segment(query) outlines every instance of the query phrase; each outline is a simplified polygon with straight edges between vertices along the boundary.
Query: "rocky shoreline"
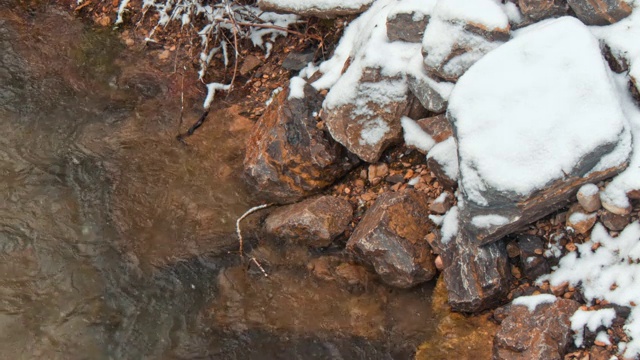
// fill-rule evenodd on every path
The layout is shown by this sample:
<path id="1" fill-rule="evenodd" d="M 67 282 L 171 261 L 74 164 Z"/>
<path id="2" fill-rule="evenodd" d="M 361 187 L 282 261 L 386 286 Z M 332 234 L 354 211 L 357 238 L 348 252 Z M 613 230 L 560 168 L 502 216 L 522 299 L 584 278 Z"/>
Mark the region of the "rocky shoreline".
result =
<path id="1" fill-rule="evenodd" d="M 633 61 L 612 54 L 610 48 L 591 41 L 586 25 L 607 25 L 631 16 L 633 7 L 624 1 L 606 1 L 607 7 L 593 8 L 590 2 L 577 0 L 548 2 L 523 0 L 499 5 L 487 0 L 487 5 L 503 15 L 463 15 L 445 11 L 436 2 L 375 4 L 350 26 L 357 28 L 383 14 L 389 49 L 420 52 L 419 72 L 376 63 L 370 49 L 378 45 L 375 36 L 362 32 L 350 36 L 371 36 L 343 54 L 339 45 L 328 66 L 310 67 L 273 98 L 254 128 L 245 156 L 245 176 L 263 202 L 284 204 L 265 216 L 263 236 L 323 249 L 342 246 L 365 275 L 393 287 L 408 288 L 443 275 L 451 310 L 468 313 L 493 310 L 493 318 L 500 326 L 494 341 L 494 359 L 543 358 L 577 358 L 606 358 L 623 352 L 616 344 L 630 341 L 623 327 L 631 309 L 604 301 L 588 302 L 580 289 L 567 283 L 555 287 L 541 277 L 557 267 L 559 259 L 590 239 L 591 228 L 599 221 L 613 237 L 638 218 L 640 188 L 626 189 L 625 201 L 608 197 L 610 179 L 629 167 L 632 152 L 628 121 L 616 102 L 602 101 L 603 97 L 616 98 L 610 74 L 624 72 L 614 65 Z M 576 131 L 568 137 L 542 139 L 550 149 L 560 151 L 566 142 L 578 142 L 579 155 L 560 160 L 562 174 L 543 175 L 547 168 L 534 163 L 521 167 L 517 158 L 512 170 L 539 180 L 536 184 L 500 182 L 483 169 L 482 156 L 496 156 L 509 166 L 509 155 L 479 149 L 475 135 L 498 139 L 510 133 L 487 133 L 499 120 L 483 124 L 482 111 L 494 102 L 509 101 L 517 103 L 521 97 L 501 98 L 491 91 L 481 96 L 483 76 L 495 67 L 491 62 L 517 61 L 522 50 L 540 58 L 543 73 L 556 62 L 572 62 L 576 53 L 589 58 L 592 64 L 610 64 L 612 69 L 589 67 L 592 93 L 580 94 L 578 104 L 597 103 L 586 111 L 610 115 L 610 122 L 585 120 L 587 113 L 575 111 L 576 124 L 586 121 L 589 131 L 612 134 L 595 139 Z M 583 350 L 577 350 L 571 338 L 578 332 L 570 318 L 578 311 L 613 309 L 615 315 L 605 336 L 599 335 L 605 326 L 585 327 Z M 565 66 L 561 83 L 552 86 L 580 87 L 583 73 L 572 74 Z M 544 124 L 526 123 L 531 131 L 574 131 L 574 128 L 544 128 Z M 544 49 L 536 55 L 536 42 L 560 49 L 550 61 Z M 492 78 L 493 86 L 508 91 L 513 80 Z M 446 41 L 429 34 L 435 28 L 456 34 Z M 414 61 L 414 54 L 388 54 L 406 62 Z M 556 31 L 575 34 L 577 38 L 554 39 Z M 635 80 L 631 75 L 628 88 L 638 101 Z M 546 24 L 528 31 L 515 31 L 544 20 Z M 546 104 L 535 103 L 535 93 L 523 91 L 533 97 L 532 109 Z M 508 125 L 510 108 L 500 108 L 508 115 L 500 116 Z M 541 156 L 552 163 L 553 153 Z M 469 107 L 476 99 L 483 106 Z M 574 39 L 587 38 L 573 47 Z M 525 64 L 535 74 L 535 64 Z M 278 11 L 272 1 L 267 9 Z M 526 148 L 526 143 L 508 143 Z M 442 42 L 451 41 L 443 51 Z M 566 106 L 573 106 L 568 96 Z"/>

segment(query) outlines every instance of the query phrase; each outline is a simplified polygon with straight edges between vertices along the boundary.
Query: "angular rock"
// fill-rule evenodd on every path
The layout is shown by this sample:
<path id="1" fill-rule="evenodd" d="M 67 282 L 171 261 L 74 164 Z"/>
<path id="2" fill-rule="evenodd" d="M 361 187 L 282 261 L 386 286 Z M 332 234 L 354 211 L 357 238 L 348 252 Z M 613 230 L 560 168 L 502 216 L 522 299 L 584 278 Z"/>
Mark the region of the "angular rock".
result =
<path id="1" fill-rule="evenodd" d="M 311 86 L 304 86 L 305 98 L 288 98 L 289 90 L 282 91 L 274 100 L 256 124 L 248 141 L 244 164 L 246 181 L 258 190 L 258 196 L 268 201 L 281 203 L 295 201 L 314 193 L 331 184 L 353 167 L 357 160 L 352 156 L 339 144 L 334 141 L 325 131 L 318 129 L 313 114 L 321 109 L 322 98 Z"/>
<path id="2" fill-rule="evenodd" d="M 357 104 L 351 103 L 342 104 L 334 108 L 325 105 L 323 113 L 323 120 L 332 137 L 363 160 L 372 163 L 377 161 L 388 146 L 401 140 L 402 136 L 401 117 L 409 114 L 412 109 L 415 98 L 409 94 L 387 91 L 391 89 L 405 89 L 404 80 L 399 77 L 388 77 L 381 75 L 379 69 L 365 69 L 356 90 L 357 96 Z"/>
<path id="3" fill-rule="evenodd" d="M 600 216 L 600 220 L 605 227 L 610 230 L 615 231 L 621 231 L 630 223 L 631 219 L 630 215 L 620 215 L 609 212 L 611 211 L 604 210 Z"/>
<path id="4" fill-rule="evenodd" d="M 416 121 L 425 132 L 437 143 L 439 143 L 447 139 L 453 135 L 452 127 L 445 114 L 441 114 L 436 116 L 422 119 Z"/>
<path id="5" fill-rule="evenodd" d="M 304 200 L 299 203 L 284 206 L 273 211 L 265 220 L 265 231 L 269 234 L 285 240 L 306 244 L 313 247 L 327 247 L 339 235 L 345 231 L 352 218 L 353 210 L 349 202 L 343 199 L 331 196 L 322 196 Z"/>
<path id="6" fill-rule="evenodd" d="M 580 305 L 575 300 L 559 299 L 552 303 L 538 304 L 532 312 L 528 307 L 523 305 L 509 305 L 506 311 L 506 318 L 502 321 L 501 326 L 494 339 L 493 360 L 536 359 L 563 359 L 571 340 L 572 331 L 570 318 Z"/>
<path id="7" fill-rule="evenodd" d="M 413 190 L 406 190 L 401 192 L 383 193 L 366 213 L 352 234 L 347 244 L 347 248 L 360 254 L 366 261 L 371 263 L 384 282 L 395 287 L 408 288 L 431 279 L 436 273 L 433 253 L 425 237 L 434 227 L 433 223 L 428 219 L 428 207 L 427 200 L 423 194 Z"/>
<path id="8" fill-rule="evenodd" d="M 566 221 L 566 226 L 573 228 L 577 233 L 583 234 L 587 234 L 595 224 L 597 217 L 596 213 L 588 213 L 578 204 L 576 204 L 570 208 Z"/>
<path id="9" fill-rule="evenodd" d="M 426 27 L 429 21 L 429 16 L 427 15 L 415 12 L 411 12 L 407 13 L 390 13 L 387 19 L 387 36 L 390 41 L 400 41 L 420 43 Z"/>
<path id="10" fill-rule="evenodd" d="M 488 0 L 477 0 L 477 6 L 482 8 L 483 12 L 477 12 L 474 8 L 453 2 L 438 2 L 433 12 L 423 38 L 424 67 L 430 77 L 447 81 L 454 82 L 477 61 L 490 51 L 496 48 L 503 42 L 509 39 L 510 34 L 509 20 L 503 11 L 495 2 Z"/>
<path id="11" fill-rule="evenodd" d="M 438 214 L 442 215 L 449 211 L 453 204 L 453 195 L 445 191 L 429 205 L 429 211 Z"/>
<path id="12" fill-rule="evenodd" d="M 577 194 L 577 198 L 578 202 L 586 212 L 590 213 L 599 210 L 601 206 L 601 202 L 599 194 L 599 190 L 597 186 L 593 184 L 584 184 L 579 190 Z"/>
<path id="13" fill-rule="evenodd" d="M 453 88 L 453 84 L 448 82 L 440 82 L 431 78 L 425 73 L 420 76 L 408 76 L 408 85 L 411 92 L 425 109 L 437 114 L 442 113 L 446 110 L 448 98 Z"/>
<path id="14" fill-rule="evenodd" d="M 457 152 L 456 144 L 454 138 L 452 136 L 446 140 L 435 145 L 429 152 L 427 156 L 427 166 L 434 175 L 440 184 L 447 190 L 452 191 L 456 189 L 459 174 Z"/>
<path id="15" fill-rule="evenodd" d="M 287 70 L 293 71 L 297 71 L 301 70 L 306 67 L 308 63 L 312 62 L 314 58 L 314 51 L 310 51 L 308 52 L 290 52 L 285 58 L 281 66 Z"/>
<path id="16" fill-rule="evenodd" d="M 632 6 L 625 0 L 567 0 L 567 2 L 578 18 L 587 25 L 607 25 L 615 23 L 631 14 L 632 10 Z"/>
<path id="17" fill-rule="evenodd" d="M 504 302 L 509 290 L 509 284 L 511 277 L 509 268 L 508 257 L 505 244 L 501 241 L 496 242 L 480 247 L 473 237 L 461 230 L 455 239 L 446 244 L 444 250 L 441 255 L 444 267 L 443 273 L 449 296 L 449 304 L 454 311 L 467 312 L 472 313 L 495 307 Z"/>
<path id="18" fill-rule="evenodd" d="M 536 22 L 544 19 L 563 16 L 567 14 L 569 6 L 565 0 L 518 0 L 518 5 L 520 10 L 524 16 Z"/>
<path id="19" fill-rule="evenodd" d="M 239 71 L 241 75 L 246 75 L 255 69 L 262 64 L 262 61 L 256 56 L 251 54 L 246 57 L 243 62 L 241 66 Z"/>
<path id="20" fill-rule="evenodd" d="M 305 17 L 315 16 L 321 18 L 333 18 L 339 16 L 360 14 L 369 8 L 374 0 L 360 0 L 348 2 L 343 2 L 339 5 L 335 6 L 326 5 L 320 2 L 293 0 L 284 1 L 280 0 L 258 0 L 258 5 L 262 11 L 290 14 L 296 14 Z"/>
<path id="21" fill-rule="evenodd" d="M 520 253 L 520 263 L 524 276 L 531 280 L 535 280 L 540 276 L 550 272 L 550 267 L 545 257 L 543 256 L 544 252 L 544 242 L 540 237 L 531 235 L 522 235 L 517 237 L 517 242 Z"/>
<path id="22" fill-rule="evenodd" d="M 461 200 L 465 205 L 460 211 L 460 223 L 480 245 L 495 241 L 560 208 L 586 183 L 596 183 L 617 174 L 627 166 L 631 147 L 631 136 L 609 70 L 600 52 L 598 42 L 585 25 L 570 16 L 545 22 L 545 26 L 535 26 L 484 57 L 461 78 L 451 96 L 447 115 L 453 125 L 459 154 Z M 597 113 L 606 113 L 610 121 L 603 122 Z M 576 88 L 591 89 L 584 93 L 575 92 Z M 576 106 L 581 107 L 580 113 L 573 112 Z"/>

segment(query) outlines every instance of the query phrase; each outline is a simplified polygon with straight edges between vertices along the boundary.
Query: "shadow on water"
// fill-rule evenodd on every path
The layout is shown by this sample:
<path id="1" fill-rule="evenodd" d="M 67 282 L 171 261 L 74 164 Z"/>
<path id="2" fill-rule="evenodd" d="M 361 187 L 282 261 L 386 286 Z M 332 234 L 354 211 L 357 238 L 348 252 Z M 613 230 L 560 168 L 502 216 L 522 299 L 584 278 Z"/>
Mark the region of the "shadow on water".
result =
<path id="1" fill-rule="evenodd" d="M 238 115 L 233 107 L 215 112 L 186 147 L 176 141 L 180 92 L 173 74 L 159 70 L 144 54 L 124 49 L 112 33 L 90 29 L 68 14 L 54 7 L 26 17 L 0 7 L 0 254 L 0 359 L 192 359 L 199 358 L 232 359 L 402 359 L 411 357 L 417 345 L 434 331 L 430 285 L 413 291 L 394 291 L 376 284 L 357 291 L 314 278 L 306 266 L 311 257 L 305 249 L 295 256 L 280 250 L 262 249 L 272 275 L 266 278 L 249 270 L 227 251 L 235 246 L 235 219 L 253 204 L 240 179 L 244 142 L 252 123 Z M 197 119 L 197 103 L 185 114 Z"/>

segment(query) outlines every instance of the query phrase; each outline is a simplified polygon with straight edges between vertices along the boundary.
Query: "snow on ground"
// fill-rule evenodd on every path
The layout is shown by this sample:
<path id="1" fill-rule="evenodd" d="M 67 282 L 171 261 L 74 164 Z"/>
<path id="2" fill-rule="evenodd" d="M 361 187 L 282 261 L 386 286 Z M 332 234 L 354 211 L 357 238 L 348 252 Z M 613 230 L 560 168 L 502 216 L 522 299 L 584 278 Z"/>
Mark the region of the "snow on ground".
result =
<path id="1" fill-rule="evenodd" d="M 574 18 L 565 17 L 535 24 L 517 32 L 515 38 L 483 57 L 461 77 L 450 97 L 449 113 L 454 120 L 458 138 L 461 179 L 461 185 L 470 200 L 480 205 L 489 205 L 483 194 L 489 188 L 516 193 L 524 197 L 571 173 L 575 166 L 598 147 L 620 142 L 619 151 L 612 151 L 612 156 L 602 160 L 594 169 L 601 170 L 624 163 L 630 150 L 630 136 L 626 128 L 626 118 L 619 100 L 619 92 L 601 55 L 599 45 L 586 26 Z"/>
<path id="2" fill-rule="evenodd" d="M 338 8 L 349 9 L 358 9 L 371 4 L 374 0 L 316 0 L 310 1 L 306 0 L 260 0 L 259 2 L 272 4 L 280 8 L 292 9 L 298 12 L 301 12 L 309 10 L 314 10 L 325 11 Z"/>
<path id="3" fill-rule="evenodd" d="M 530 312 L 534 312 L 538 305 L 550 303 L 554 303 L 556 301 L 556 297 L 551 294 L 538 294 L 540 295 L 522 296 L 516 299 L 511 303 L 514 305 L 522 305 L 527 307 Z"/>

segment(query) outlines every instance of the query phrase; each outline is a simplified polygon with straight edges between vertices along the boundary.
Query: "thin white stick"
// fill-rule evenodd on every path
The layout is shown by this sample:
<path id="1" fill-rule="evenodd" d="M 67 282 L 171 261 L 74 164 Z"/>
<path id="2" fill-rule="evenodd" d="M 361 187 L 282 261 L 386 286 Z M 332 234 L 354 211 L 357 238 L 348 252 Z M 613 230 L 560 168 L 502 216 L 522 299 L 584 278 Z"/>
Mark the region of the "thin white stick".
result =
<path id="1" fill-rule="evenodd" d="M 236 224 L 236 230 L 239 241 L 239 250 L 240 256 L 242 256 L 244 252 L 243 251 L 243 238 L 241 232 L 240 224 L 242 220 L 246 218 L 249 215 L 257 211 L 268 207 L 274 205 L 272 204 L 264 204 L 257 206 L 253 207 L 245 212 L 242 216 L 237 219 Z"/>

